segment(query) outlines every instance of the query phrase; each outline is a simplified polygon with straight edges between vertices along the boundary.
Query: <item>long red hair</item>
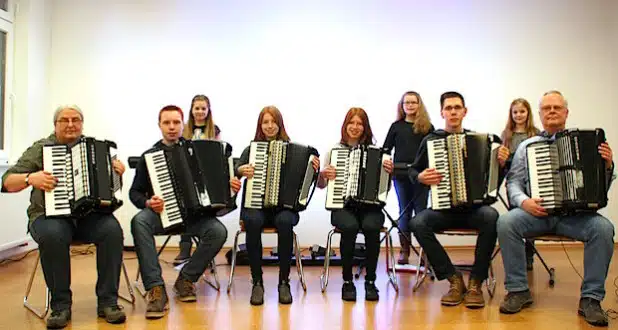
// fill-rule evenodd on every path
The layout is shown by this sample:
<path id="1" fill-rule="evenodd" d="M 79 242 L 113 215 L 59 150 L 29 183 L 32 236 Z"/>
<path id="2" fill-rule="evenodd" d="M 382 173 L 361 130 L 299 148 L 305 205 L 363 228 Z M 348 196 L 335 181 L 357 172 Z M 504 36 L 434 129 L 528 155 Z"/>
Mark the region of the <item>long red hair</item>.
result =
<path id="1" fill-rule="evenodd" d="M 363 123 L 363 133 L 359 140 L 359 144 L 365 145 L 374 144 L 374 138 L 367 114 L 364 109 L 357 107 L 353 107 L 348 110 L 341 128 L 341 139 L 340 144 L 347 144 L 348 139 L 349 141 L 349 136 L 346 129 L 348 124 L 349 124 L 354 116 L 358 116 Z"/>
<path id="2" fill-rule="evenodd" d="M 289 141 L 290 139 L 286 131 L 281 113 L 277 107 L 273 106 L 265 106 L 261 111 L 258 118 L 257 123 L 256 131 L 254 141 L 268 141 L 262 129 L 262 123 L 263 119 L 266 114 L 270 114 L 274 118 L 275 122 L 279 128 L 279 130 L 275 139 L 285 141 Z"/>

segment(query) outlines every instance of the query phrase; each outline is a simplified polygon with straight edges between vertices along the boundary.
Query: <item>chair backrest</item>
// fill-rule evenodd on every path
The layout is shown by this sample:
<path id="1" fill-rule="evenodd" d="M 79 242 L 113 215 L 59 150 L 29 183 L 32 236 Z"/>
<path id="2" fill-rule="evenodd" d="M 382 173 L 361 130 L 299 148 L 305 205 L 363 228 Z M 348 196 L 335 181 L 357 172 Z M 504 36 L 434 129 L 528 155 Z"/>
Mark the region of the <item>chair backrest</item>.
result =
<path id="1" fill-rule="evenodd" d="M 141 157 L 137 156 L 130 156 L 132 157 L 128 157 L 128 164 L 130 168 L 135 169 Z"/>

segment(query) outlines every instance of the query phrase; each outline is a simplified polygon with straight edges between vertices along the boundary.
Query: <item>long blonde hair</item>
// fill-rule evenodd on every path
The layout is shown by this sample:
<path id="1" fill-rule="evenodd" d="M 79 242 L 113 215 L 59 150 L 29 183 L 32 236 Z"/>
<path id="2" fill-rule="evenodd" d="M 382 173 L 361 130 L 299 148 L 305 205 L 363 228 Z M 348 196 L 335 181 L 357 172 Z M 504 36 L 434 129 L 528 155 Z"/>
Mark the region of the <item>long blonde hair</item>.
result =
<path id="1" fill-rule="evenodd" d="M 205 101 L 207 105 L 208 111 L 205 121 L 205 127 L 203 133 L 207 139 L 215 139 L 216 135 L 214 122 L 212 112 L 210 101 L 208 97 L 204 95 L 197 95 L 193 97 L 191 102 L 191 106 L 189 110 L 189 118 L 187 123 L 183 132 L 183 137 L 188 140 L 192 139 L 193 137 L 195 125 L 195 119 L 192 110 L 196 101 Z"/>
<path id="2" fill-rule="evenodd" d="M 431 122 L 428 113 L 420 95 L 420 94 L 414 91 L 407 91 L 402 95 L 397 107 L 397 117 L 396 121 L 403 120 L 406 116 L 404 109 L 404 100 L 406 95 L 412 95 L 416 97 L 418 101 L 418 108 L 414 120 L 414 133 L 424 135 L 428 134 L 431 128 Z"/>
<path id="3" fill-rule="evenodd" d="M 529 103 L 526 99 L 522 98 L 517 98 L 511 102 L 509 109 L 509 113 L 507 123 L 501 137 L 503 145 L 511 150 L 511 139 L 516 128 L 516 124 L 513 118 L 512 110 L 515 105 L 520 105 L 524 106 L 527 110 L 526 131 L 528 138 L 532 137 L 539 134 L 540 130 L 534 125 L 532 112 L 531 111 L 531 107 Z"/>

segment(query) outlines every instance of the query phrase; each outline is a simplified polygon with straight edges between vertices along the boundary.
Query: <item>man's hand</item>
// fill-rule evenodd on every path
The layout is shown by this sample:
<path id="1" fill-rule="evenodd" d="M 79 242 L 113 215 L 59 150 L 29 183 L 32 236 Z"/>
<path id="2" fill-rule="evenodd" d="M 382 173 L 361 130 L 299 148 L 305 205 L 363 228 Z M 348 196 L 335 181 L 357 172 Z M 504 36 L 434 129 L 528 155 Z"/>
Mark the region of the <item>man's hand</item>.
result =
<path id="1" fill-rule="evenodd" d="M 118 175 L 122 176 L 125 171 L 125 166 L 120 160 L 116 159 L 112 162 L 113 171 L 114 170 Z"/>
<path id="2" fill-rule="evenodd" d="M 386 171 L 388 174 L 392 174 L 394 167 L 393 161 L 389 159 L 388 159 L 383 162 L 383 166 Z"/>
<path id="3" fill-rule="evenodd" d="M 500 167 L 504 167 L 505 163 L 508 158 L 510 154 L 510 150 L 506 147 L 504 146 L 500 146 L 498 151 L 498 155 L 497 156 Z"/>
<path id="4" fill-rule="evenodd" d="M 158 196 L 154 196 L 146 202 L 146 206 L 150 208 L 155 212 L 160 214 L 163 210 L 164 206 L 164 200 Z"/>
<path id="5" fill-rule="evenodd" d="M 53 190 L 57 186 L 58 179 L 56 178 L 48 172 L 44 171 L 40 171 L 33 173 L 28 176 L 28 180 L 29 184 L 33 186 L 34 188 L 48 192 Z"/>
<path id="6" fill-rule="evenodd" d="M 543 217 L 548 215 L 545 209 L 540 204 L 541 201 L 542 203 L 542 199 L 534 198 L 529 198 L 525 200 L 524 200 L 521 206 L 522 209 L 536 217 Z"/>
<path id="7" fill-rule="evenodd" d="M 238 178 L 234 177 L 230 179 L 230 186 L 235 195 L 240 189 L 241 187 L 241 182 Z"/>
<path id="8" fill-rule="evenodd" d="M 436 169 L 432 168 L 428 168 L 421 172 L 418 176 L 418 181 L 422 183 L 429 186 L 439 184 L 443 177 Z"/>
<path id="9" fill-rule="evenodd" d="M 598 147 L 599 153 L 606 163 L 606 167 L 607 169 L 611 169 L 613 160 L 612 150 L 611 149 L 607 143 L 603 143 Z"/>

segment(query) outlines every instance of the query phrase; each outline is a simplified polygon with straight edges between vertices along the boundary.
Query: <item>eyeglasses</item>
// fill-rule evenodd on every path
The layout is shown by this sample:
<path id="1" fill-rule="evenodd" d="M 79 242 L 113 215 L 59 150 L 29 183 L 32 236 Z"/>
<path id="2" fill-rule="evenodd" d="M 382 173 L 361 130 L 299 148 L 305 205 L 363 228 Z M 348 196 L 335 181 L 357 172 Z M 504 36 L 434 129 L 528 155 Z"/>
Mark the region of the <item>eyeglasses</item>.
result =
<path id="1" fill-rule="evenodd" d="M 545 105 L 547 106 L 542 106 L 540 110 L 543 112 L 548 112 L 552 110 L 558 111 L 562 111 L 565 110 L 565 107 L 561 106 L 557 105 L 559 106 Z"/>
<path id="2" fill-rule="evenodd" d="M 64 125 L 69 125 L 67 124 L 72 123 L 75 125 L 81 124 L 82 123 L 82 119 L 80 118 L 61 118 L 57 120 L 57 122 Z"/>

